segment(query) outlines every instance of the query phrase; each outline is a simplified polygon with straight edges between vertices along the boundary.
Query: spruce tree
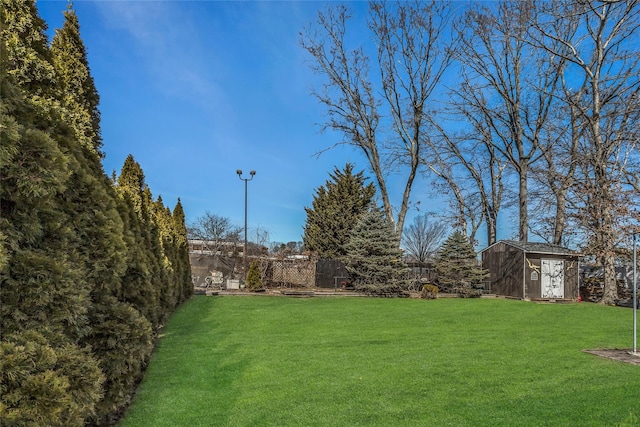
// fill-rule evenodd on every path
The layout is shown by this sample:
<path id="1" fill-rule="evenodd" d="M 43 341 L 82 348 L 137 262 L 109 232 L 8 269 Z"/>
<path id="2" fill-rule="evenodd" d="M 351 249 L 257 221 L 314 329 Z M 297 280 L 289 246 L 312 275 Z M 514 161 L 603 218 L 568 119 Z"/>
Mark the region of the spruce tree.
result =
<path id="1" fill-rule="evenodd" d="M 436 257 L 435 268 L 438 275 L 438 282 L 441 288 L 465 295 L 477 296 L 480 292 L 470 292 L 475 288 L 481 286 L 484 279 L 487 275 L 486 271 L 479 266 L 477 260 L 477 255 L 473 247 L 466 237 L 461 232 L 456 231 L 444 242 Z"/>
<path id="2" fill-rule="evenodd" d="M 394 285 L 399 283 L 406 272 L 406 266 L 402 260 L 402 252 L 399 248 L 397 236 L 381 210 L 375 207 L 367 210 L 352 231 L 350 239 L 346 247 L 345 263 L 355 285 Z"/>
<path id="3" fill-rule="evenodd" d="M 305 249 L 316 253 L 323 258 L 343 258 L 346 253 L 346 246 L 349 241 L 351 231 L 355 226 L 363 213 L 371 202 L 375 194 L 375 188 L 373 184 L 367 184 L 363 172 L 353 173 L 354 164 L 347 163 L 342 171 L 336 167 L 325 185 L 317 188 L 311 208 L 305 207 L 307 215 L 303 239 Z"/>

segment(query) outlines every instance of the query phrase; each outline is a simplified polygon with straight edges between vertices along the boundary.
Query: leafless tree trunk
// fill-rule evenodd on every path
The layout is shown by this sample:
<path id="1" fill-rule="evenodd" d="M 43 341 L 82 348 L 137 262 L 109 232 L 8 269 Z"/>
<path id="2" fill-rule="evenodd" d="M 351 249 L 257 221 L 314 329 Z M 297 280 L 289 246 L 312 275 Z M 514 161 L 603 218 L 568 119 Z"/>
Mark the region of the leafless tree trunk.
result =
<path id="1" fill-rule="evenodd" d="M 545 137 L 545 127 L 553 102 L 561 64 L 557 56 L 543 54 L 525 41 L 529 27 L 537 18 L 537 7 L 533 1 L 524 0 L 517 2 L 502 1 L 495 7 L 475 6 L 467 11 L 457 25 L 461 40 L 457 57 L 462 65 L 463 83 L 456 92 L 458 96 L 457 107 L 467 119 L 476 120 L 482 116 L 482 123 L 490 133 L 493 146 L 508 162 L 518 176 L 519 221 L 518 232 L 520 240 L 524 241 L 528 239 L 529 220 L 528 215 L 528 176 L 530 167 L 540 157 L 541 139 Z"/>
<path id="2" fill-rule="evenodd" d="M 444 192 L 449 192 L 453 193 L 453 198 L 449 201 L 452 212 L 451 220 L 453 228 L 460 231 L 470 242 L 475 245 L 476 238 L 476 234 L 483 222 L 483 216 L 475 194 L 468 192 L 465 183 L 461 182 L 458 176 L 453 173 L 450 163 L 442 159 L 439 153 L 434 150 L 434 156 L 425 163 L 429 169 L 429 172 L 434 174 L 436 178 L 433 183 L 436 194 L 441 194 Z"/>
<path id="3" fill-rule="evenodd" d="M 432 125 L 439 131 L 440 135 L 431 146 L 430 159 L 441 159 L 437 163 L 431 160 L 431 170 L 435 172 L 437 176 L 444 178 L 443 166 L 454 172 L 445 175 L 452 178 L 446 182 L 454 189 L 462 184 L 467 190 L 467 195 L 462 203 L 465 207 L 462 212 L 466 215 L 472 214 L 476 211 L 471 208 L 477 199 L 482 219 L 486 226 L 488 246 L 497 241 L 497 219 L 501 206 L 504 187 L 502 177 L 505 165 L 498 154 L 491 138 L 488 126 L 483 120 L 486 116 L 477 117 L 469 115 L 467 110 L 462 107 L 464 101 L 453 103 L 458 117 L 463 116 L 471 123 L 471 131 L 464 134 L 453 136 L 448 133 L 443 127 L 436 123 Z M 436 164 L 440 164 L 440 169 L 436 170 Z M 469 241 L 474 244 L 474 239 Z"/>
<path id="4" fill-rule="evenodd" d="M 445 46 L 449 39 L 443 35 L 449 24 L 450 4 L 438 1 L 407 3 L 371 2 L 369 26 L 377 49 L 377 62 L 379 74 L 379 88 L 371 75 L 369 55 L 361 48 L 352 49 L 345 45 L 346 26 L 350 15 L 345 5 L 331 6 L 324 12 L 319 13 L 316 31 L 309 30 L 302 34 L 302 45 L 314 58 L 314 70 L 325 77 L 327 82 L 321 91 L 315 90 L 314 94 L 328 109 L 328 120 L 324 127 L 340 131 L 344 136 L 342 143 L 354 146 L 364 154 L 374 175 L 387 218 L 394 223 L 397 234 L 401 236 L 413 184 L 420 164 L 419 160 L 428 118 L 431 114 L 427 104 L 438 87 L 443 74 L 451 62 L 450 50 Z M 399 210 L 395 218 L 387 187 L 388 172 L 395 167 L 407 172 Z"/>
<path id="5" fill-rule="evenodd" d="M 590 237 L 589 247 L 603 265 L 605 290 L 602 302 L 610 305 L 618 297 L 615 276 L 615 248 L 619 235 L 619 223 L 628 213 L 627 200 L 623 199 L 627 166 L 626 162 L 636 149 L 638 118 L 640 107 L 639 99 L 640 83 L 640 51 L 636 45 L 640 32 L 640 6 L 638 0 L 620 1 L 578 1 L 560 0 L 553 3 L 547 3 L 546 18 L 532 29 L 530 37 L 549 52 L 563 57 L 570 65 L 565 71 L 566 79 L 575 82 L 579 89 L 564 100 L 578 111 L 584 133 L 581 143 L 581 165 L 577 193 L 583 197 L 583 206 L 579 218 Z M 564 30 L 568 27 L 576 28 L 576 32 L 568 33 Z"/>
<path id="6" fill-rule="evenodd" d="M 543 160 L 532 168 L 532 178 L 538 183 L 534 201 L 534 209 L 537 219 L 537 227 L 532 228 L 540 236 L 551 243 L 561 245 L 566 236 L 566 229 L 574 203 L 570 203 L 569 195 L 574 188 L 576 180 L 576 172 L 580 159 L 579 143 L 582 136 L 579 113 L 575 106 L 565 104 L 557 109 L 551 120 L 550 132 L 553 137 L 546 141 L 542 148 Z M 563 87 L 564 98 L 570 97 L 570 91 L 563 77 Z"/>

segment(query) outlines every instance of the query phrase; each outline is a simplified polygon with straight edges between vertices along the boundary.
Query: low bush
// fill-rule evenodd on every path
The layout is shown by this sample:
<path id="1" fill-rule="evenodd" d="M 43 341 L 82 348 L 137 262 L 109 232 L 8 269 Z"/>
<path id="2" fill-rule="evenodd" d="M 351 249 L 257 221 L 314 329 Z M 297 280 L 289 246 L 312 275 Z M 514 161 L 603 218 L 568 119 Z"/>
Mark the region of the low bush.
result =
<path id="1" fill-rule="evenodd" d="M 477 298 L 481 296 L 481 291 L 472 287 L 466 286 L 456 286 L 451 289 L 451 293 L 459 294 L 458 295 L 459 297 L 464 298 Z"/>
<path id="2" fill-rule="evenodd" d="M 390 285 L 358 285 L 355 289 L 359 292 L 361 292 L 368 296 L 374 297 L 395 298 L 406 298 L 410 296 L 409 292 L 404 289 L 400 286 L 396 284 Z"/>
<path id="3" fill-rule="evenodd" d="M 427 284 L 422 287 L 421 294 L 421 298 L 426 299 L 436 299 L 439 290 L 437 286 L 429 284 Z"/>

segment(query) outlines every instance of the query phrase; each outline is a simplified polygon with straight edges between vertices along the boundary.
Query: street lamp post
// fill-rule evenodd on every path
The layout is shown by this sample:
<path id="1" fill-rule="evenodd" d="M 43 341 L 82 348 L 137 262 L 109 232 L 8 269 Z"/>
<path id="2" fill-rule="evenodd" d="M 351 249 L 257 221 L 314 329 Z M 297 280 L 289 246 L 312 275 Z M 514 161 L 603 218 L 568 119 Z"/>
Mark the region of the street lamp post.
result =
<path id="1" fill-rule="evenodd" d="M 637 291 L 638 293 L 637 266 L 637 255 L 636 238 L 637 232 L 634 231 L 633 236 L 633 354 L 637 356 L 637 320 L 638 298 Z"/>
<path id="2" fill-rule="evenodd" d="M 244 242 L 243 259 L 245 280 L 246 280 L 247 268 L 247 202 L 248 200 L 247 195 L 248 181 L 252 180 L 256 173 L 255 169 L 250 171 L 250 178 L 242 178 L 243 171 L 239 168 L 236 172 L 238 176 L 244 183 L 245 191 L 244 193 L 245 197 L 244 202 L 245 200 L 244 207 L 245 207 L 244 212 Z"/>

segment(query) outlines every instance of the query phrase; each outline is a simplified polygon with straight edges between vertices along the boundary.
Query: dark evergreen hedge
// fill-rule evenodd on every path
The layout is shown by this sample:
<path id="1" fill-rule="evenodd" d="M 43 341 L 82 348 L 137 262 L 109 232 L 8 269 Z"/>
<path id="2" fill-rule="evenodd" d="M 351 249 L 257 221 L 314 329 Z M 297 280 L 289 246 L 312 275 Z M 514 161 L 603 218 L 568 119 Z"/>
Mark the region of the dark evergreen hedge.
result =
<path id="1" fill-rule="evenodd" d="M 140 166 L 130 155 L 116 181 L 109 179 L 103 171 L 97 93 L 89 68 L 77 18 L 71 6 L 64 14 L 66 20 L 49 47 L 44 24 L 33 1 L 1 0 L 0 9 L 0 142 L 0 376 L 0 424 L 64 426 L 107 425 L 127 405 L 149 359 L 157 331 L 180 303 L 189 298 L 192 292 L 185 219 L 180 200 L 172 212 L 159 199 L 153 200 Z"/>

